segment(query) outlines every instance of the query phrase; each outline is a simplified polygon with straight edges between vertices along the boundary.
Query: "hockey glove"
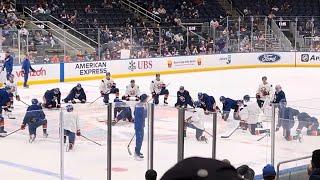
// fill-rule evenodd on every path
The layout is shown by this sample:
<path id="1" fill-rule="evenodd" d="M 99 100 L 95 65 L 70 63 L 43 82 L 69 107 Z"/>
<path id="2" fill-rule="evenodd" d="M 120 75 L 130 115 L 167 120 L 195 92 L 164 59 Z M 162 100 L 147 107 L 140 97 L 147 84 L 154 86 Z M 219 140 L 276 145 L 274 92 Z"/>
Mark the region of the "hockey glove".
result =
<path id="1" fill-rule="evenodd" d="M 20 96 L 18 95 L 16 95 L 16 100 L 19 101 L 20 101 Z"/>
<path id="2" fill-rule="evenodd" d="M 260 99 L 261 97 L 259 93 L 257 93 L 256 96 L 257 99 Z"/>
<path id="3" fill-rule="evenodd" d="M 77 130 L 76 134 L 77 136 L 81 136 L 81 134 L 80 130 Z"/>
<path id="4" fill-rule="evenodd" d="M 24 130 L 26 126 L 25 124 L 22 124 L 20 128 L 22 130 Z"/>
<path id="5" fill-rule="evenodd" d="M 102 97 L 106 94 L 105 93 L 101 91 L 100 93 Z"/>

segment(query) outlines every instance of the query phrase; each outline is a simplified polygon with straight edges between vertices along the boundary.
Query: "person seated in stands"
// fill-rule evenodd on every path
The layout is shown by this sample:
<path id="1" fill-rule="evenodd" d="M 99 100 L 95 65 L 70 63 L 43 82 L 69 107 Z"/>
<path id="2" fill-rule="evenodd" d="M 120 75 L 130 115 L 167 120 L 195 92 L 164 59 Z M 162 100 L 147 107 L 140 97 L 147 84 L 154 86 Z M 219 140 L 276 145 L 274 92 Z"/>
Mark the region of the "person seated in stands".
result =
<path id="1" fill-rule="evenodd" d="M 271 165 L 270 164 L 266 165 L 263 169 L 263 179 L 266 180 L 275 180 L 276 174 L 275 168 Z"/>

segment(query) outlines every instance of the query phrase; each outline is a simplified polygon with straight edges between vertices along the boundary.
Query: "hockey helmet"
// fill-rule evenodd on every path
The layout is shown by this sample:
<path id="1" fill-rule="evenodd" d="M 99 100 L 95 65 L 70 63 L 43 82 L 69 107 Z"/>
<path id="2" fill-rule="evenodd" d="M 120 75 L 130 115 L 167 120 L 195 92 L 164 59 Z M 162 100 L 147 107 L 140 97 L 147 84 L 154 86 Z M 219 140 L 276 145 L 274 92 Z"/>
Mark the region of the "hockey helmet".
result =
<path id="1" fill-rule="evenodd" d="M 182 92 L 185 90 L 184 86 L 180 86 L 179 89 L 179 91 L 183 91 Z"/>
<path id="2" fill-rule="evenodd" d="M 59 94 L 60 93 L 60 89 L 58 88 L 56 88 L 53 90 L 54 94 Z"/>
<path id="3" fill-rule="evenodd" d="M 7 85 L 6 85 L 4 89 L 8 92 L 12 91 L 11 90 L 11 86 Z"/>
<path id="4" fill-rule="evenodd" d="M 220 102 L 223 102 L 227 99 L 223 96 L 220 97 Z"/>
<path id="5" fill-rule="evenodd" d="M 245 95 L 243 98 L 244 102 L 249 102 L 250 100 L 250 96 L 249 95 Z"/>
<path id="6" fill-rule="evenodd" d="M 79 91 L 82 87 L 80 83 L 79 82 L 76 86 L 76 87 Z"/>
<path id="7" fill-rule="evenodd" d="M 203 93 L 199 92 L 198 95 L 198 99 L 201 100 L 203 96 Z"/>
<path id="8" fill-rule="evenodd" d="M 74 108 L 73 107 L 72 105 L 67 105 L 66 108 L 67 112 L 72 112 Z"/>
<path id="9" fill-rule="evenodd" d="M 36 99 L 32 99 L 31 101 L 32 105 L 36 105 L 40 102 Z"/>
<path id="10" fill-rule="evenodd" d="M 140 102 L 146 102 L 146 101 L 148 97 L 148 95 L 144 94 L 143 93 L 140 97 Z"/>
<path id="11" fill-rule="evenodd" d="M 266 81 L 267 79 L 266 75 L 265 77 L 264 75 L 262 78 L 262 81 Z"/>
<path id="12" fill-rule="evenodd" d="M 112 74 L 110 72 L 106 72 L 106 76 L 110 76 Z"/>
<path id="13" fill-rule="evenodd" d="M 200 108 L 201 106 L 201 105 L 200 101 L 195 101 L 194 104 L 195 109 L 196 108 Z"/>

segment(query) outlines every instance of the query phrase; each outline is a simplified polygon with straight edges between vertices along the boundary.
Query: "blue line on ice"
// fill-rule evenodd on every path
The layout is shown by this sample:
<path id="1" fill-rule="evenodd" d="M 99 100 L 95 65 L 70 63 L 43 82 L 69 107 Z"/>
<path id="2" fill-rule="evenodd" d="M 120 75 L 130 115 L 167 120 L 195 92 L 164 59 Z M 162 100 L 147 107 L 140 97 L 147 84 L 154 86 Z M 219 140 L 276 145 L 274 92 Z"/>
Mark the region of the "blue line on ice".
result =
<path id="1" fill-rule="evenodd" d="M 32 172 L 45 175 L 54 177 L 59 178 L 60 178 L 60 174 L 46 170 L 35 168 L 28 166 L 23 165 L 11 162 L 2 160 L 0 160 L 0 164 L 16 168 L 21 169 L 23 170 Z M 65 179 L 68 180 L 79 180 L 79 179 L 69 176 L 65 175 Z"/>

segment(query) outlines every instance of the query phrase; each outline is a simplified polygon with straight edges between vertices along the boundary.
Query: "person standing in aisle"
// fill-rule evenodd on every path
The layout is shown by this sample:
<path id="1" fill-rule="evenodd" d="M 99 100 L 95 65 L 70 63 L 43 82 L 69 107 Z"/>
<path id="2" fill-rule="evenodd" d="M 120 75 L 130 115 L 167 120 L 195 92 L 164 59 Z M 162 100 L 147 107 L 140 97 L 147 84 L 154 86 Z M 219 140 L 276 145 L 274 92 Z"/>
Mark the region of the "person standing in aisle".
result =
<path id="1" fill-rule="evenodd" d="M 29 76 L 30 69 L 33 73 L 34 72 L 36 71 L 31 67 L 30 58 L 29 54 L 27 53 L 26 52 L 25 57 L 22 63 L 22 68 L 24 79 L 23 87 L 25 88 L 29 88 L 29 85 L 27 84 Z"/>

